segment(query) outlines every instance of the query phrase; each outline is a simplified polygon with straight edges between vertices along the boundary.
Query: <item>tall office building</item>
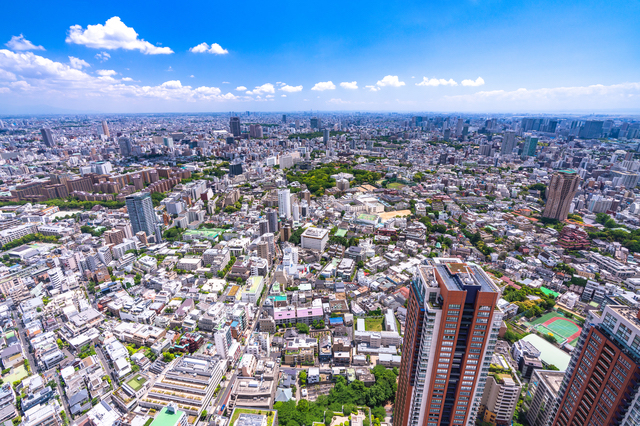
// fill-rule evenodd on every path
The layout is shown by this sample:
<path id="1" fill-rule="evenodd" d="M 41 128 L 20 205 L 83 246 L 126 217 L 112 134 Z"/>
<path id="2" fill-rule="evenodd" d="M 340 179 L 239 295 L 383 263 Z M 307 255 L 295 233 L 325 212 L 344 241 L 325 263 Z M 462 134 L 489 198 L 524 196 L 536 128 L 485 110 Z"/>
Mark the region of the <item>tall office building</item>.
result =
<path id="1" fill-rule="evenodd" d="M 320 129 L 321 123 L 321 119 L 320 119 L 316 117 L 310 119 L 310 127 L 313 129 Z"/>
<path id="2" fill-rule="evenodd" d="M 460 137 L 462 134 L 463 127 L 464 123 L 463 119 L 459 117 L 457 120 L 456 127 L 456 136 Z"/>
<path id="3" fill-rule="evenodd" d="M 579 175 L 574 170 L 563 170 L 555 173 L 552 177 L 549 185 L 547 189 L 547 199 L 543 215 L 543 217 L 564 221 L 568 215 L 570 207 L 579 185 L 580 179 Z"/>
<path id="4" fill-rule="evenodd" d="M 241 132 L 240 121 L 239 117 L 231 117 L 230 120 L 230 131 L 233 136 L 240 136 Z"/>
<path id="5" fill-rule="evenodd" d="M 263 130 L 261 125 L 259 124 L 251 124 L 250 127 L 250 137 L 253 138 L 262 138 L 263 136 Z"/>
<path id="6" fill-rule="evenodd" d="M 157 221 L 151 197 L 149 193 L 136 193 L 126 197 L 125 200 L 129 217 L 134 235 L 142 231 L 146 233 L 147 237 L 153 236 L 155 238 L 157 230 L 156 225 Z"/>
<path id="7" fill-rule="evenodd" d="M 54 147 L 55 146 L 55 142 L 51 131 L 49 128 L 42 128 L 41 130 L 41 134 L 44 142 L 46 146 L 50 147 Z"/>
<path id="8" fill-rule="evenodd" d="M 287 187 L 286 189 L 278 189 L 278 212 L 279 216 L 287 219 L 291 218 L 291 196 L 290 191 Z"/>
<path id="9" fill-rule="evenodd" d="M 132 144 L 130 138 L 126 137 L 120 137 L 118 141 L 122 157 L 127 157 L 131 155 L 132 153 Z"/>
<path id="10" fill-rule="evenodd" d="M 274 210 L 269 210 L 267 213 L 268 228 L 268 232 L 275 234 L 279 231 L 278 220 L 278 213 Z"/>
<path id="11" fill-rule="evenodd" d="M 590 120 L 585 123 L 580 129 L 579 133 L 579 137 L 587 139 L 598 138 L 602 136 L 604 122 L 602 121 Z"/>
<path id="12" fill-rule="evenodd" d="M 233 163 L 235 164 L 231 164 L 229 168 L 229 174 L 232 176 L 237 176 L 243 174 L 243 167 L 242 163 Z"/>
<path id="13" fill-rule="evenodd" d="M 328 129 L 324 129 L 323 132 L 323 141 L 325 144 L 329 141 L 330 135 L 330 130 Z"/>
<path id="14" fill-rule="evenodd" d="M 258 222 L 259 228 L 259 235 L 261 236 L 269 232 L 269 224 L 268 220 L 264 219 Z"/>
<path id="15" fill-rule="evenodd" d="M 282 123 L 285 124 L 287 123 L 287 117 L 286 115 L 282 115 Z"/>
<path id="16" fill-rule="evenodd" d="M 501 149 L 501 155 L 510 155 L 513 151 L 516 146 L 516 135 L 515 131 L 511 130 L 507 130 L 504 134 Z"/>
<path id="17" fill-rule="evenodd" d="M 525 139 L 521 156 L 522 159 L 526 159 L 527 157 L 531 157 L 535 156 L 537 146 L 538 142 L 538 138 L 529 136 L 528 135 Z"/>
<path id="18" fill-rule="evenodd" d="M 478 265 L 461 262 L 457 259 L 433 258 L 433 266 L 420 266 L 411 285 L 407 318 L 407 329 L 404 338 L 393 426 L 428 426 L 473 425 L 476 419 L 502 319 L 502 312 L 495 307 L 499 297 L 499 290 L 489 277 Z"/>
<path id="19" fill-rule="evenodd" d="M 555 415 L 552 426 L 612 425 L 629 426 L 640 424 L 640 322 L 638 309 L 623 305 L 607 305 L 602 312 L 590 311 L 572 356 L 559 392 L 556 405 L 549 408 Z"/>
<path id="20" fill-rule="evenodd" d="M 110 137 L 110 134 L 107 122 L 106 120 L 103 120 L 101 124 L 102 124 L 102 127 L 103 133 L 107 138 Z"/>
<path id="21" fill-rule="evenodd" d="M 457 259 L 433 258 L 433 266 L 420 266 L 411 285 L 408 306 L 407 323 L 412 325 L 407 328 L 404 338 L 399 380 L 395 403 L 394 426 L 425 426 L 474 425 L 479 410 L 488 372 L 502 320 L 502 312 L 495 307 L 499 296 L 499 289 L 478 265 L 461 262 Z"/>

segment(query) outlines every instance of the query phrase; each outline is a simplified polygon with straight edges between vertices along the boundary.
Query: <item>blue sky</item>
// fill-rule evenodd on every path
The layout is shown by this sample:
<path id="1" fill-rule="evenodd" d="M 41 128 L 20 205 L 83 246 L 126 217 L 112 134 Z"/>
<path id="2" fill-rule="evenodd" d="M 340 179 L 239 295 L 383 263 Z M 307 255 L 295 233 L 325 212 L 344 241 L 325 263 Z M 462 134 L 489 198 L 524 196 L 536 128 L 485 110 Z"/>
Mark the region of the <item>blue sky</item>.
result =
<path id="1" fill-rule="evenodd" d="M 591 112 L 640 111 L 640 25 L 640 2 L 618 1 L 462 1 L 348 2 L 167 2 L 113 1 L 97 3 L 75 2 L 12 2 L 4 5 L 0 30 L 0 113 L 25 111 L 164 112 L 335 110 L 518 112 Z"/>

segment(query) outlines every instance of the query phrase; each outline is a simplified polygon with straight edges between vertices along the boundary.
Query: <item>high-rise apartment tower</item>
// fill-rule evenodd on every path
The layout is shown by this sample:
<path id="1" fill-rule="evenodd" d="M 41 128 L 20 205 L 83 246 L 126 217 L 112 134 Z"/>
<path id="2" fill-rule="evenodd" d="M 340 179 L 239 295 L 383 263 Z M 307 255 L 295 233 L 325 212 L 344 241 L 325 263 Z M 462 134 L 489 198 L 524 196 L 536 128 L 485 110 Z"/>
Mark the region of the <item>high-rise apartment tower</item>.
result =
<path id="1" fill-rule="evenodd" d="M 405 332 L 398 388 L 395 401 L 394 426 L 433 426 L 474 425 L 479 410 L 488 372 L 502 319 L 502 312 L 495 306 L 500 296 L 499 289 L 478 265 L 461 262 L 457 259 L 433 258 L 433 266 L 420 266 L 411 285 L 406 323 L 411 325 Z"/>
<path id="2" fill-rule="evenodd" d="M 562 170 L 553 175 L 547 189 L 547 198 L 545 208 L 542 216 L 544 217 L 563 221 L 567 219 L 570 207 L 579 185 L 580 179 L 579 174 L 572 170 Z"/>

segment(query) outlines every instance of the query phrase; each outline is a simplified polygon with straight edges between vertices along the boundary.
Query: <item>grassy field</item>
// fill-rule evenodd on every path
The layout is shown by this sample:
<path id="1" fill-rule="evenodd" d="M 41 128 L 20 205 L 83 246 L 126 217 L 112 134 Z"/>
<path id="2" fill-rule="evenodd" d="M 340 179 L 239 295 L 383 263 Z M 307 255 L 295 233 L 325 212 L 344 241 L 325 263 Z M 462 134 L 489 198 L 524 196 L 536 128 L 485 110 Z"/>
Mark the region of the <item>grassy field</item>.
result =
<path id="1" fill-rule="evenodd" d="M 383 329 L 383 324 L 384 318 L 365 318 L 365 329 L 368 331 L 382 331 Z"/>
<path id="2" fill-rule="evenodd" d="M 21 380 L 29 376 L 29 374 L 23 364 L 12 369 L 12 371 L 7 375 L 3 377 L 4 382 L 7 383 L 12 383 L 15 381 Z"/>
<path id="3" fill-rule="evenodd" d="M 402 184 L 397 182 L 392 182 L 387 185 L 388 189 L 392 189 L 397 190 L 402 189 L 405 185 Z"/>
<path id="4" fill-rule="evenodd" d="M 234 425 L 238 418 L 240 414 L 244 413 L 249 414 L 261 414 L 266 415 L 271 410 L 262 410 L 242 409 L 234 409 L 233 415 L 229 424 L 230 426 L 234 426 Z M 273 426 L 273 421 L 275 414 L 267 417 L 267 426 Z"/>
<path id="5" fill-rule="evenodd" d="M 135 377 L 127 381 L 126 384 L 132 388 L 135 392 L 142 388 L 142 387 L 146 381 L 147 380 L 140 376 L 135 375 Z"/>

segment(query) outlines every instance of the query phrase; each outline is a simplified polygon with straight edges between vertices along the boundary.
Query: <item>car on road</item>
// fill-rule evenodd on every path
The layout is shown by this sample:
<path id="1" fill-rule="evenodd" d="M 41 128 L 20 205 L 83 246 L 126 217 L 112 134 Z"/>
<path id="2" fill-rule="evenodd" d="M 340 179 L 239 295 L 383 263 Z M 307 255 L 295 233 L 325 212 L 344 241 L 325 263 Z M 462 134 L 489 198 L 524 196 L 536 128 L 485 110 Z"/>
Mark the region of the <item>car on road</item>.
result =
<path id="1" fill-rule="evenodd" d="M 302 390 L 301 388 L 301 396 L 303 397 L 307 397 L 307 390 L 303 388 Z"/>

